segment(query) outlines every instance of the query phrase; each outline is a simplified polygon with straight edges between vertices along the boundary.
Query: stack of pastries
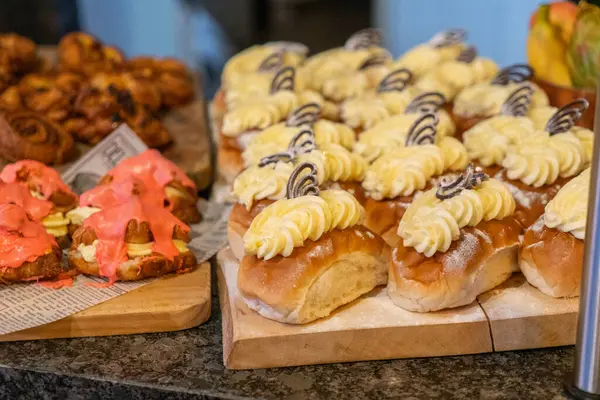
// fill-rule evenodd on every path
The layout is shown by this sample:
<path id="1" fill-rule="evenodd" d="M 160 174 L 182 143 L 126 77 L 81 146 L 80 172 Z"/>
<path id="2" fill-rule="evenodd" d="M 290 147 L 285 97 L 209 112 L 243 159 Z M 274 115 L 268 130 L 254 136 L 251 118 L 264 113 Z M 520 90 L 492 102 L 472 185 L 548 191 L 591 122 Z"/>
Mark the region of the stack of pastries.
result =
<path id="1" fill-rule="evenodd" d="M 230 184 L 235 202 L 228 223 L 230 249 L 240 261 L 237 284 L 244 303 L 264 317 L 287 323 L 304 324 L 330 315 L 335 309 L 384 284 L 393 303 L 411 312 L 430 312 L 467 305 L 479 295 L 503 283 L 514 273 L 521 270 L 531 284 L 552 297 L 578 296 L 594 133 L 575 125 L 589 106 L 582 98 L 558 109 L 549 105 L 547 95 L 531 81 L 535 73 L 528 65 L 515 65 L 500 69 L 493 61 L 479 56 L 475 48 L 465 43 L 466 33 L 462 30 L 444 31 L 395 60 L 381 46 L 381 35 L 375 30 L 363 30 L 350 37 L 344 46 L 308 57 L 304 45 L 277 42 L 251 48 L 234 57 L 225 68 L 222 87 L 212 105 L 219 131 L 219 167 Z"/>
<path id="2" fill-rule="evenodd" d="M 3 117 L 0 123 L 0 157 L 12 162 L 24 159 L 31 159 L 48 164 L 61 164 L 76 157 L 74 140 L 93 145 L 100 141 L 122 123 L 127 123 L 149 147 L 160 148 L 170 143 L 172 139 L 160 119 L 164 111 L 183 105 L 194 99 L 194 83 L 191 74 L 184 64 L 177 60 L 142 57 L 127 59 L 119 49 L 106 45 L 96 38 L 86 33 L 74 32 L 63 37 L 58 46 L 58 61 L 56 65 L 40 62 L 35 44 L 28 39 L 12 34 L 0 34 L 0 113 Z"/>
<path id="3" fill-rule="evenodd" d="M 190 239 L 190 225 L 202 219 L 197 207 L 197 190 L 185 173 L 154 150 L 148 150 L 140 155 L 126 159 L 105 175 L 96 187 L 77 197 L 53 169 L 33 160 L 25 160 L 6 166 L 0 173 L 0 283 L 7 283 L 57 279 L 67 272 L 72 275 L 79 273 L 102 277 L 110 284 L 116 281 L 129 281 L 161 276 L 171 272 L 181 273 L 189 271 L 196 266 L 195 254 L 186 246 Z M 62 249 L 68 249 L 67 263 L 63 262 Z"/>

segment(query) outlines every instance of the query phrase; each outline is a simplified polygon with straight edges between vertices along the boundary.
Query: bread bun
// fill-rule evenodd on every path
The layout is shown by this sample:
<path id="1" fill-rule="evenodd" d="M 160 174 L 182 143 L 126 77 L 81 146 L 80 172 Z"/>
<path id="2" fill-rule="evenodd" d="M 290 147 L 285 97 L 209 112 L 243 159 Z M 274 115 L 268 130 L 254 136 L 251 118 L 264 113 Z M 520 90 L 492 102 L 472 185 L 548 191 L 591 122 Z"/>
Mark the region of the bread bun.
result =
<path id="1" fill-rule="evenodd" d="M 273 200 L 264 199 L 256 201 L 248 211 L 245 206 L 237 202 L 233 207 L 230 214 L 227 226 L 229 243 L 231 249 L 234 255 L 240 260 L 244 257 L 244 249 L 243 236 L 250 226 L 253 219 L 265 208 L 274 202 Z"/>
<path id="2" fill-rule="evenodd" d="M 499 173 L 496 174 L 495 178 L 505 183 L 508 187 L 516 201 L 516 207 L 514 216 L 522 226 L 525 229 L 532 225 L 544 212 L 545 207 L 548 202 L 553 199 L 561 188 L 572 179 L 572 177 L 566 178 L 559 177 L 553 184 L 536 187 L 531 186 L 524 183 L 519 180 L 515 180 L 509 179 L 506 175 L 506 170 L 502 169 Z"/>
<path id="3" fill-rule="evenodd" d="M 241 151 L 237 149 L 224 146 L 219 143 L 217 159 L 219 172 L 227 183 L 232 183 L 240 172 L 244 169 L 244 164 Z"/>
<path id="4" fill-rule="evenodd" d="M 557 229 L 547 227 L 543 222 L 543 216 L 525 232 L 519 255 L 519 265 L 528 282 L 547 295 L 554 297 L 571 297 L 579 295 L 584 251 L 584 241 L 577 238 L 570 233 L 563 232 Z"/>
<path id="5" fill-rule="evenodd" d="M 413 200 L 414 195 L 408 196 L 400 196 L 392 199 L 375 200 L 368 196 L 364 204 L 365 212 L 365 218 L 363 225 L 383 238 L 389 246 L 396 246 L 400 242 L 400 238 L 397 234 L 398 225 L 404 213 Z"/>
<path id="6" fill-rule="evenodd" d="M 405 247 L 401 244 L 392 250 L 389 274 L 388 293 L 395 304 L 409 311 L 426 312 L 462 306 L 473 302 L 478 295 L 495 287 L 509 278 L 513 272 L 518 270 L 517 257 L 521 227 L 513 216 L 500 220 L 494 220 L 479 223 L 476 227 L 468 227 L 461 229 L 461 237 L 452 243 L 449 249 L 444 253 L 438 252 L 429 258 L 412 248 Z"/>
<path id="7" fill-rule="evenodd" d="M 389 250 L 382 238 L 372 233 L 361 225 L 343 230 L 334 230 L 325 234 L 316 241 L 307 241 L 304 246 L 295 248 L 289 257 L 284 257 L 279 255 L 267 261 L 258 258 L 252 255 L 247 255 L 242 259 L 238 275 L 238 287 L 247 305 L 266 318 L 286 323 L 303 324 L 327 316 L 335 309 L 356 299 L 379 285 L 385 284 L 387 275 L 387 261 L 389 257 Z"/>

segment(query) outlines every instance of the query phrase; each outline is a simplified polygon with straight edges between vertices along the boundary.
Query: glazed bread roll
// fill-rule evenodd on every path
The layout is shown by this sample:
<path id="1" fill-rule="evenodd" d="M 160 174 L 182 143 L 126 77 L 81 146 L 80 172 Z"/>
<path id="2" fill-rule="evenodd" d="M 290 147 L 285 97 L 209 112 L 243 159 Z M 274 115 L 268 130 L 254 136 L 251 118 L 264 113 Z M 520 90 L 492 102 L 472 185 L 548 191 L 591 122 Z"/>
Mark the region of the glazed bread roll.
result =
<path id="1" fill-rule="evenodd" d="M 238 275 L 238 287 L 246 304 L 264 317 L 286 323 L 303 324 L 328 315 L 337 308 L 354 300 L 377 286 L 386 283 L 386 261 L 390 253 L 383 239 L 359 225 L 363 215 L 363 209 L 353 196 L 342 190 L 328 190 L 319 192 L 315 164 L 303 163 L 295 169 L 288 185 L 287 198 L 279 200 L 268 206 L 255 218 L 244 236 L 245 255 L 241 262 Z"/>
<path id="2" fill-rule="evenodd" d="M 525 233 L 519 257 L 519 265 L 528 282 L 547 295 L 554 297 L 571 297 L 579 295 L 583 260 L 590 175 L 591 170 L 587 169 L 564 186 L 545 208 L 545 213 Z"/>
<path id="3" fill-rule="evenodd" d="M 195 255 L 186 247 L 189 240 L 189 228 L 165 209 L 141 202 L 140 198 L 132 197 L 129 202 L 106 208 L 88 217 L 81 228 L 77 230 L 73 236 L 73 243 L 68 255 L 69 265 L 83 273 L 108 278 L 109 282 L 138 280 L 174 272 L 180 273 L 189 271 L 197 265 Z"/>
<path id="4" fill-rule="evenodd" d="M 487 177 L 484 173 L 470 165 L 465 172 L 453 180 L 442 181 L 439 186 L 419 195 L 406 211 L 398 227 L 398 235 L 403 239 L 392 251 L 387 292 L 395 304 L 410 311 L 426 312 L 461 306 L 473 302 L 478 295 L 502 283 L 517 269 L 517 257 L 521 228 L 518 222 L 512 217 L 515 207 L 514 199 L 503 183 Z"/>
<path id="5" fill-rule="evenodd" d="M 25 211 L 20 206 L 13 204 L 0 204 L 0 284 L 53 278 L 63 272 L 62 261 L 62 253 L 55 240 L 51 235 L 47 233 L 42 225 L 29 219 Z"/>

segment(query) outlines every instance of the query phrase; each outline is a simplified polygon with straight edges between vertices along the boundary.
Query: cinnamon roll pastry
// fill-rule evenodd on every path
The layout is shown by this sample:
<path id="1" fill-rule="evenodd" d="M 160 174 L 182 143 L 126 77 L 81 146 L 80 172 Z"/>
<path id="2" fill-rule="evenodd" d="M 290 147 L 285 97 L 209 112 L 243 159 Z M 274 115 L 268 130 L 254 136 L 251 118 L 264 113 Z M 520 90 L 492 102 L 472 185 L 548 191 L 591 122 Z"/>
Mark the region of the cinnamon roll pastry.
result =
<path id="1" fill-rule="evenodd" d="M 57 52 L 58 52 L 59 65 L 61 69 L 82 74 L 87 76 L 91 76 L 98 72 L 119 70 L 125 66 L 125 58 L 121 51 L 115 47 L 105 45 L 98 39 L 89 34 L 81 32 L 72 32 L 62 37 L 59 43 Z"/>
<path id="2" fill-rule="evenodd" d="M 0 121 L 0 156 L 9 161 L 28 159 L 39 161 L 45 164 L 62 164 L 72 159 L 76 153 L 72 136 L 61 127 L 46 117 L 31 111 L 15 111 L 5 113 Z"/>
<path id="3" fill-rule="evenodd" d="M 160 276 L 170 273 L 181 273 L 191 271 L 197 264 L 196 257 L 188 247 L 190 228 L 162 207 L 142 202 L 138 197 L 132 197 L 128 202 L 101 210 L 85 219 L 82 227 L 75 232 L 72 245 L 68 255 L 69 265 L 83 273 L 107 278 L 109 284 L 119 281 L 133 281 Z"/>
<path id="4" fill-rule="evenodd" d="M 135 103 L 145 105 L 150 110 L 154 112 L 159 110 L 161 106 L 161 94 L 157 86 L 151 78 L 145 78 L 137 77 L 130 72 L 108 73 L 102 72 L 93 76 L 90 80 L 90 85 L 95 88 L 101 91 L 108 91 L 111 86 L 121 91 L 127 91 L 131 96 Z"/>
<path id="5" fill-rule="evenodd" d="M 43 115 L 53 121 L 60 123 L 68 118 L 73 112 L 72 106 L 77 92 L 83 84 L 80 79 L 76 85 L 76 75 L 68 73 L 63 73 L 59 85 L 58 80 L 58 75 L 54 76 L 38 74 L 30 74 L 23 78 L 19 84 L 19 90 L 22 100 L 23 106 L 27 109 Z"/>
<path id="6" fill-rule="evenodd" d="M 0 283 L 12 283 L 48 279 L 56 277 L 63 272 L 62 259 L 62 253 L 53 236 L 47 233 L 42 225 L 38 222 L 32 221 L 20 206 L 13 204 L 0 204 Z"/>
<path id="7" fill-rule="evenodd" d="M 386 263 L 389 256 L 388 247 L 380 237 L 360 225 L 364 212 L 362 207 L 350 193 L 339 190 L 319 190 L 317 186 L 316 165 L 304 162 L 294 170 L 288 184 L 286 197 L 268 206 L 255 218 L 244 236 L 245 255 L 241 262 L 238 273 L 238 287 L 246 305 L 264 317 L 286 323 L 303 324 L 325 317 L 341 306 L 358 298 L 386 281 Z"/>
<path id="8" fill-rule="evenodd" d="M 26 73 L 30 72 L 37 66 L 37 47 L 35 43 L 29 39 L 12 33 L 0 34 L 0 75 L 19 78 Z"/>
<path id="9" fill-rule="evenodd" d="M 502 182 L 492 179 L 480 170 L 470 165 L 464 173 L 452 179 L 445 180 L 416 198 L 406 211 L 397 228 L 401 241 L 393 248 L 389 264 L 388 294 L 396 305 L 409 311 L 426 312 L 458 307 L 473 302 L 478 295 L 499 285 L 518 270 L 517 259 L 521 229 L 514 217 L 515 202 L 510 192 Z"/>
<path id="10" fill-rule="evenodd" d="M 128 67 L 131 73 L 134 78 L 146 80 L 154 83 L 160 95 L 162 107 L 171 108 L 181 106 L 191 102 L 194 98 L 194 82 L 190 72 L 183 62 L 172 58 L 168 58 L 160 59 L 148 57 L 136 57 L 128 60 Z"/>
<path id="11" fill-rule="evenodd" d="M 124 160 L 107 173 L 100 181 L 100 185 L 121 182 L 129 179 L 132 175 L 144 181 L 145 186 L 150 188 L 158 186 L 164 194 L 166 208 L 178 218 L 186 223 L 199 223 L 202 217 L 197 207 L 198 196 L 196 187 L 192 180 L 178 167 L 172 162 L 163 157 L 157 150 L 148 150 L 138 155 Z"/>
<path id="12" fill-rule="evenodd" d="M 22 98 L 20 94 L 19 90 L 17 86 L 8 86 L 0 95 L 0 113 L 21 110 L 24 108 Z"/>

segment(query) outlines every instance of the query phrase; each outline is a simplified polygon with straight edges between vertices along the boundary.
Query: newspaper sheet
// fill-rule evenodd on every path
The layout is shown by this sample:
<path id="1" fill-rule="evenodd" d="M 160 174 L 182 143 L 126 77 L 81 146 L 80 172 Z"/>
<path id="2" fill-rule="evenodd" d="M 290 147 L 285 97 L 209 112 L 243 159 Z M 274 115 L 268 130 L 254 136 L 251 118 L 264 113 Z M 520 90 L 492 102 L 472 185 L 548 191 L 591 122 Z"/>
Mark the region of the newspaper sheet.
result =
<path id="1" fill-rule="evenodd" d="M 153 280 L 134 282 L 118 282 L 110 287 L 100 288 L 88 284 L 105 282 L 101 278 L 80 276 L 74 279 L 73 286 L 59 289 L 47 288 L 34 283 L 8 285 L 0 286 L 0 335 L 6 334 L 50 323 L 69 316 L 90 307 L 126 293 L 148 284 Z M 147 149 L 143 142 L 126 125 L 122 125 L 91 150 L 63 174 L 63 178 L 77 193 L 81 193 L 95 186 L 101 177 L 123 159 L 140 153 Z M 206 261 L 226 244 L 226 223 L 231 206 L 200 200 L 198 205 L 203 215 L 203 222 L 191 226 L 191 240 L 188 248 L 194 251 L 199 262 Z"/>

